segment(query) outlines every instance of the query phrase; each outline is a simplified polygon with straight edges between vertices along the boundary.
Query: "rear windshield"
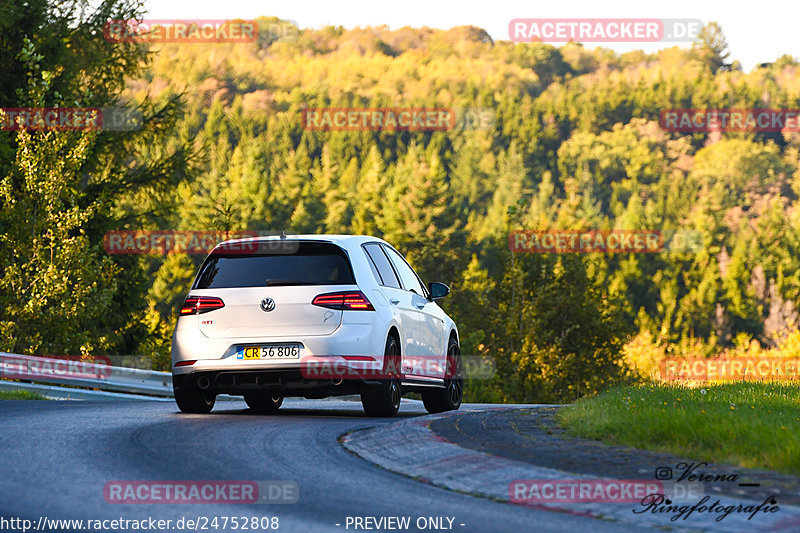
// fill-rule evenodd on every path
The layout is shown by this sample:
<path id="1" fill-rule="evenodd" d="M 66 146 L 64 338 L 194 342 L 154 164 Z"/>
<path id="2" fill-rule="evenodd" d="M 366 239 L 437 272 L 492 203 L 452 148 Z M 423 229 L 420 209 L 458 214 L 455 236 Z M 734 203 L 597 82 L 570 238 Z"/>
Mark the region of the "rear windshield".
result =
<path id="1" fill-rule="evenodd" d="M 344 285 L 355 284 L 354 276 L 347 256 L 342 249 L 332 243 L 301 241 L 285 248 L 284 252 L 258 253 L 227 252 L 217 248 L 204 262 L 193 285 L 193 289 L 307 285 Z"/>

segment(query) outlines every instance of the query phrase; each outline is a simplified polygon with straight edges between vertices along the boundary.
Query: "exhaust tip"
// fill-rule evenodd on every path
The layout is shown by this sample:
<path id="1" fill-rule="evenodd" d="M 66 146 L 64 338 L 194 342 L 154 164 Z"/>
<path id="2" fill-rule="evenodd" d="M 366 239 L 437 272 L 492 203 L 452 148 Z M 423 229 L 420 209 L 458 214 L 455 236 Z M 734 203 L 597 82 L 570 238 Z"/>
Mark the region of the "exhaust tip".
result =
<path id="1" fill-rule="evenodd" d="M 205 390 L 207 389 L 211 386 L 211 382 L 210 379 L 206 376 L 202 376 L 198 377 L 196 382 L 199 389 Z"/>

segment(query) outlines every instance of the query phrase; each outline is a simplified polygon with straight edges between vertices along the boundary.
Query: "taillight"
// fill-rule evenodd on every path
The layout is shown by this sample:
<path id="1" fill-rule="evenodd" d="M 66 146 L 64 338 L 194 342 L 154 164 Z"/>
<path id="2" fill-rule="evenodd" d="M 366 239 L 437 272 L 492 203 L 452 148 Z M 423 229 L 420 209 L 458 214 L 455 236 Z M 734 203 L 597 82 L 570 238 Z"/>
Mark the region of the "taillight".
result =
<path id="1" fill-rule="evenodd" d="M 330 309 L 341 310 L 364 310 L 375 311 L 372 305 L 362 292 L 358 291 L 348 291 L 346 292 L 339 292 L 322 294 L 317 296 L 313 299 L 312 304 Z"/>
<path id="2" fill-rule="evenodd" d="M 180 315 L 183 316 L 188 315 L 201 314 L 224 307 L 224 303 L 219 297 L 193 296 L 188 296 L 180 310 Z"/>

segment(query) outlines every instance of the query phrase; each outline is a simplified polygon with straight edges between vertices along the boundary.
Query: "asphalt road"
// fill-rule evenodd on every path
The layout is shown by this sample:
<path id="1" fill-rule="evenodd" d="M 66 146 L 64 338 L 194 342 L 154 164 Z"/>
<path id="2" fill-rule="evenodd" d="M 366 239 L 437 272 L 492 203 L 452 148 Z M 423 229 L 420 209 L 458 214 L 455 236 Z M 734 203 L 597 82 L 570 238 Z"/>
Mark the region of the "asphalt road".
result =
<path id="1" fill-rule="evenodd" d="M 410 516 L 410 531 L 417 531 L 417 518 L 441 517 L 445 529 L 452 518 L 452 530 L 465 532 L 570 531 L 639 531 L 643 528 L 570 514 L 495 502 L 434 487 L 377 467 L 345 451 L 336 440 L 340 435 L 358 429 L 390 423 L 394 420 L 365 418 L 359 402 L 288 400 L 278 416 L 251 415 L 243 402 L 219 402 L 211 415 L 183 415 L 172 402 L 88 402 L 0 401 L 0 522 L 2 531 L 21 531 L 1 519 L 26 518 L 36 526 L 40 519 L 172 519 L 218 518 L 217 529 L 208 524 L 206 531 L 222 531 L 222 517 L 278 517 L 278 531 L 298 532 L 367 530 L 347 526 L 349 518 Z M 103 490 L 107 482 L 123 480 L 292 480 L 299 484 L 299 500 L 292 504 L 113 504 L 106 501 Z M 400 416 L 411 417 L 426 414 L 419 403 L 402 404 Z M 46 531 L 77 530 L 73 527 Z"/>

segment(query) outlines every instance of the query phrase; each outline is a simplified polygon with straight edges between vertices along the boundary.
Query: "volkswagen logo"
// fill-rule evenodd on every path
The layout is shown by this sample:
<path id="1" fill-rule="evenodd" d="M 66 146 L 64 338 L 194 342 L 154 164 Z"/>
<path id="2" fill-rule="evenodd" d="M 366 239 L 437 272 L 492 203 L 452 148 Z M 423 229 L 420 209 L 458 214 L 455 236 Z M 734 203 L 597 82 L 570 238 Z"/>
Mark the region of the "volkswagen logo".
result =
<path id="1" fill-rule="evenodd" d="M 262 311 L 269 312 L 273 311 L 275 308 L 275 301 L 271 298 L 263 298 L 260 303 L 260 307 Z"/>

